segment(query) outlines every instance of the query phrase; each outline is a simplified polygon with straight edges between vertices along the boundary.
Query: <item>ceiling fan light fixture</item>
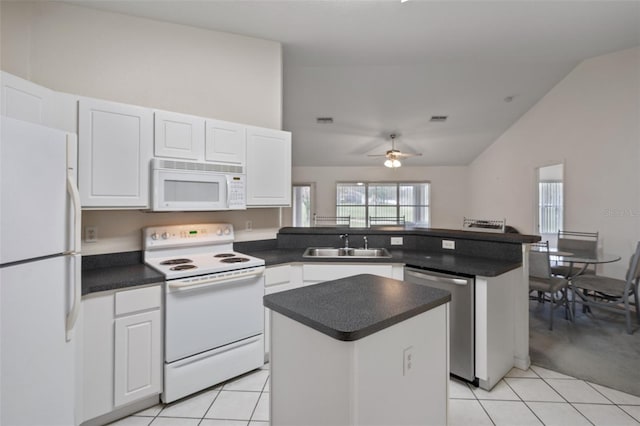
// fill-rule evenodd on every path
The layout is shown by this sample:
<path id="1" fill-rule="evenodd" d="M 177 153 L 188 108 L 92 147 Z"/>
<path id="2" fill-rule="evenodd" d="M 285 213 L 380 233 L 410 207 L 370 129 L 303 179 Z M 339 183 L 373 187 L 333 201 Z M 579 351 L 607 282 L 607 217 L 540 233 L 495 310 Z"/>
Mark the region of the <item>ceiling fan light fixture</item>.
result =
<path id="1" fill-rule="evenodd" d="M 384 162 L 384 166 L 390 168 L 397 168 L 401 167 L 401 162 L 398 160 L 389 158 Z"/>

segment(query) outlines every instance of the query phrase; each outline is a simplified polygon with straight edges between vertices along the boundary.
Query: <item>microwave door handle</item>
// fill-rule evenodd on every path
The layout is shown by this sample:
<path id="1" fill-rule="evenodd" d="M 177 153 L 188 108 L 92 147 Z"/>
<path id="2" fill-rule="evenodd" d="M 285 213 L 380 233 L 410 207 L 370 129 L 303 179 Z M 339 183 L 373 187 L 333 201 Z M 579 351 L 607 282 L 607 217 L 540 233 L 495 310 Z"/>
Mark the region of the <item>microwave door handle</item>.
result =
<path id="1" fill-rule="evenodd" d="M 228 176 L 225 177 L 226 187 L 226 207 L 229 208 L 230 206 L 230 177 Z"/>

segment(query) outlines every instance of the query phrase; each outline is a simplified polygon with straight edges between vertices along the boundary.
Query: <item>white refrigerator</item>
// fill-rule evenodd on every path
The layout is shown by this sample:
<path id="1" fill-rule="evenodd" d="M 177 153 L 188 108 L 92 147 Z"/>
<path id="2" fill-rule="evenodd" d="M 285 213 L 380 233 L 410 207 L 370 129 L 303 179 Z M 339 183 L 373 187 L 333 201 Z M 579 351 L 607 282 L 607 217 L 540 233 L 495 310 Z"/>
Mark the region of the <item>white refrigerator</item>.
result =
<path id="1" fill-rule="evenodd" d="M 80 220 L 80 204 L 76 185 L 77 143 L 75 135 L 2 116 L 0 149 L 0 425 L 62 425 L 67 426 L 77 424 L 75 413 L 76 391 L 75 387 L 76 347 L 75 325 L 79 310 L 81 293 Z"/>

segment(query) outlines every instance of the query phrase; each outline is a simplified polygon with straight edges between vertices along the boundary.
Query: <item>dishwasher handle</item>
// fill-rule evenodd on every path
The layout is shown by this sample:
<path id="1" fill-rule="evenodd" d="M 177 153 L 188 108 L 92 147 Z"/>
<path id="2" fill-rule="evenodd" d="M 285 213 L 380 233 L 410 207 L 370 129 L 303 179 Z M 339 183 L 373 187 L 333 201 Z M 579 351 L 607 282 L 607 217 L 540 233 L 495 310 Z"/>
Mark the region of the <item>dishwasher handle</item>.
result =
<path id="1" fill-rule="evenodd" d="M 440 283 L 451 284 L 462 286 L 469 285 L 469 279 L 447 277 L 445 276 L 434 275 L 427 273 L 418 272 L 413 270 L 405 270 L 406 274 L 414 277 Z"/>

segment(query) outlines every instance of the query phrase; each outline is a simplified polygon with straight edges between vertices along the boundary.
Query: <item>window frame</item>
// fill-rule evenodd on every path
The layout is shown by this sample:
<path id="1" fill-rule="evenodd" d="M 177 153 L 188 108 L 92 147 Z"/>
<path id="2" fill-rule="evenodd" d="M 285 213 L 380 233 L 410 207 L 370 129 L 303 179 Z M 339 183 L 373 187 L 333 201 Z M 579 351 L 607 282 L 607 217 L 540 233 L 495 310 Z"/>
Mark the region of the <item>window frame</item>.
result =
<path id="1" fill-rule="evenodd" d="M 296 182 L 292 184 L 291 192 L 292 190 L 291 207 L 291 222 L 292 226 L 303 227 L 313 227 L 313 213 L 315 210 L 315 182 Z M 301 187 L 308 187 L 310 193 L 309 200 L 310 198 L 309 211 L 309 224 L 307 225 L 296 224 L 296 197 L 295 195 L 296 189 Z"/>
<path id="2" fill-rule="evenodd" d="M 337 181 L 335 184 L 335 190 L 336 216 L 344 216 L 344 214 L 338 212 L 341 207 L 345 207 L 364 208 L 364 225 L 355 227 L 370 227 L 369 219 L 371 215 L 370 212 L 373 208 L 379 207 L 379 205 L 370 205 L 370 191 L 369 193 L 370 186 L 376 185 L 385 186 L 391 185 L 395 186 L 396 196 L 396 202 L 394 206 L 395 210 L 395 218 L 400 219 L 402 208 L 425 208 L 425 215 L 427 219 L 425 226 L 429 227 L 431 224 L 430 198 L 431 200 L 431 181 L 410 181 Z M 402 185 L 427 185 L 427 191 L 426 204 L 401 204 L 401 196 L 400 192 Z M 365 186 L 364 204 L 339 204 L 338 199 L 339 185 L 361 186 Z M 353 226 L 353 216 L 351 219 L 351 226 Z"/>

